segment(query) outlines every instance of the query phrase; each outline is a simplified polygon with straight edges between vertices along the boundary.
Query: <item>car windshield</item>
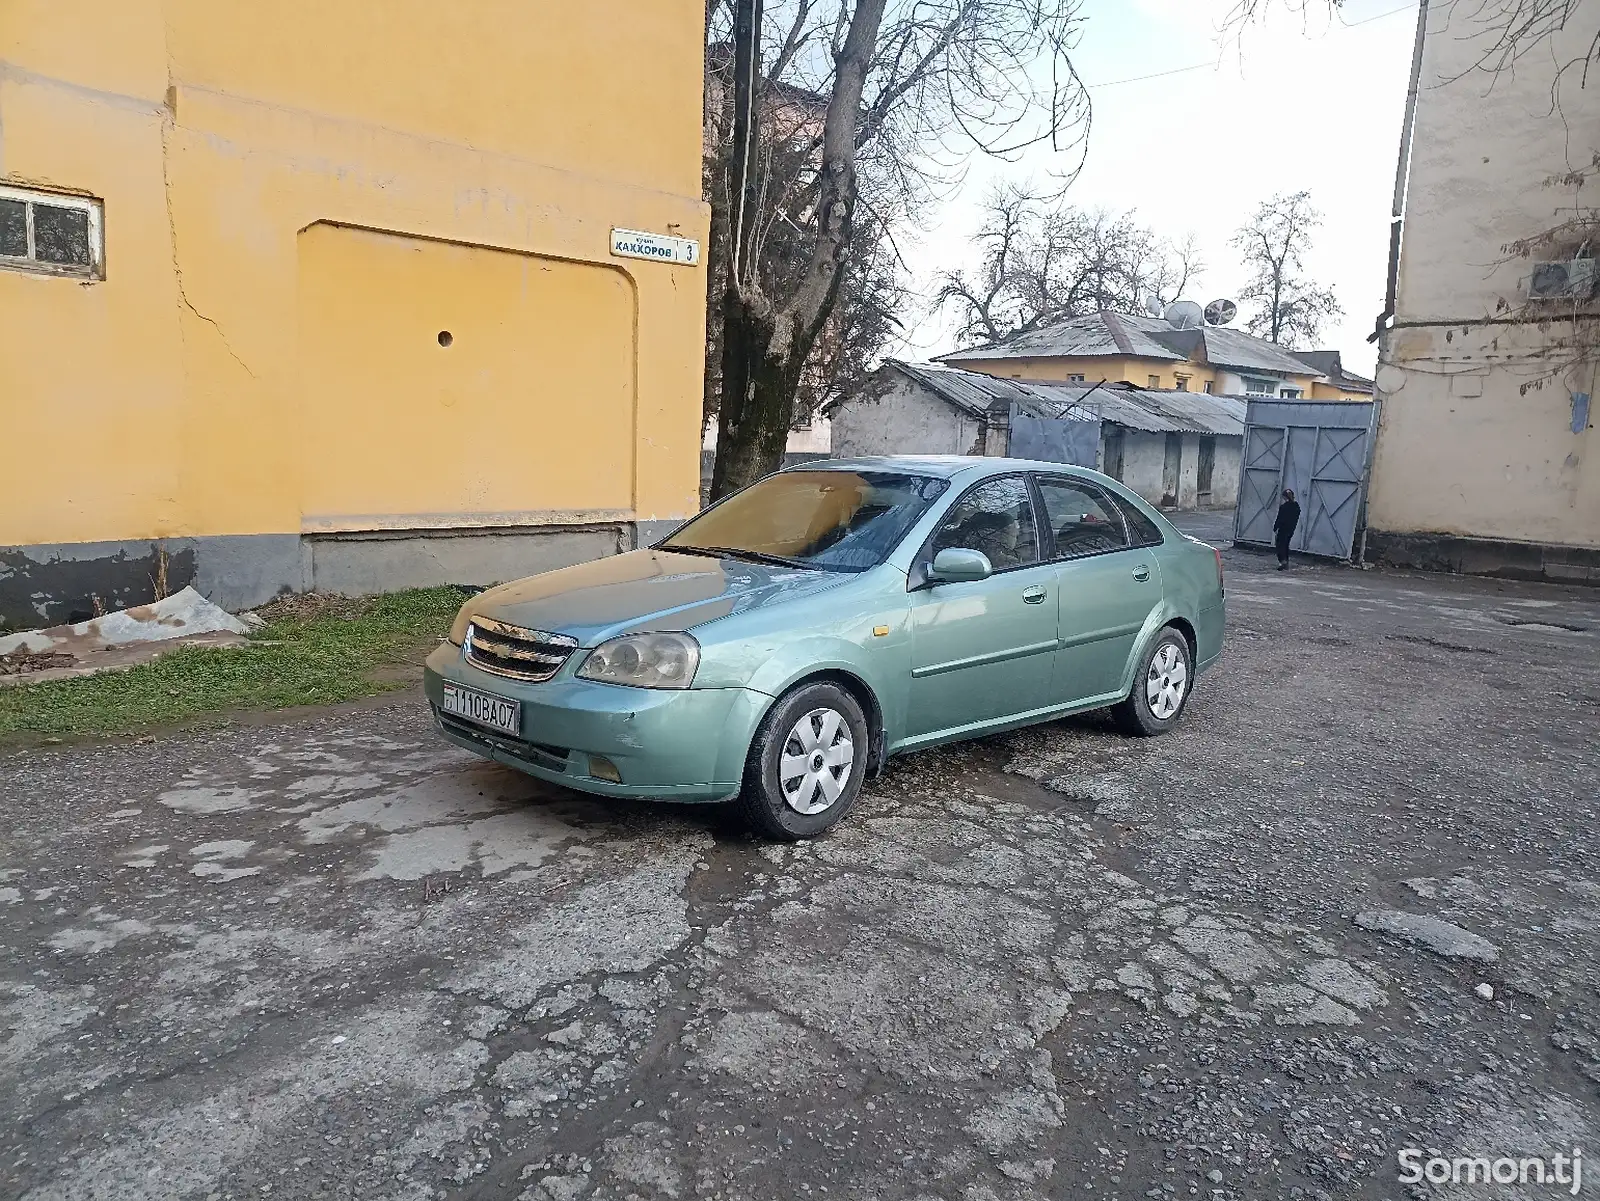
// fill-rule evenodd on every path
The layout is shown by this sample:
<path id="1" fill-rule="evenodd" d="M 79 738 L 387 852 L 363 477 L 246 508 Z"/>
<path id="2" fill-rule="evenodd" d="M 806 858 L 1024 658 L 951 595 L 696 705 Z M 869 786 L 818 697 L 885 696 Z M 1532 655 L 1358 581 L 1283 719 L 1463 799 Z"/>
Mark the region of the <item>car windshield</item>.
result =
<path id="1" fill-rule="evenodd" d="M 924 511 L 949 485 L 942 479 L 893 471 L 788 471 L 769 476 L 700 515 L 661 544 L 662 549 L 729 556 L 823 570 L 861 572 L 882 563 Z"/>

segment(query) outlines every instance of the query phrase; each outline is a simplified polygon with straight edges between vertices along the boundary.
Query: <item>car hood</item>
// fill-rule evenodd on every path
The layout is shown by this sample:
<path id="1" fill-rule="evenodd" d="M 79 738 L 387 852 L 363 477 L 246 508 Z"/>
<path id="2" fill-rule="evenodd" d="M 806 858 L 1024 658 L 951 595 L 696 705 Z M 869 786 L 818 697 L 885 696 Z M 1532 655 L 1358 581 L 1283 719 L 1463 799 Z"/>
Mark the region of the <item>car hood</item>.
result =
<path id="1" fill-rule="evenodd" d="M 626 631 L 682 631 L 726 616 L 796 599 L 835 587 L 850 578 L 849 574 L 774 566 L 731 559 L 645 549 L 541 574 L 490 588 L 469 602 L 469 612 L 520 626 L 575 637 L 586 648 Z"/>

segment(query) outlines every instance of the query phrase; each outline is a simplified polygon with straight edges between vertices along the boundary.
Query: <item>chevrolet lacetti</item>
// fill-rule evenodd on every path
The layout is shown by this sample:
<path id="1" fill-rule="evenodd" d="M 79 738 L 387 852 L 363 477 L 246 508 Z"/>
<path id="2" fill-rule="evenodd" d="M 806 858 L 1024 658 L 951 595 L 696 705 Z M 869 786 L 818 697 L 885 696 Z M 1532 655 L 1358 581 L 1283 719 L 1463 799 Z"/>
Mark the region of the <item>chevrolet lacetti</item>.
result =
<path id="1" fill-rule="evenodd" d="M 771 475 L 702 512 L 655 546 L 497 586 L 470 599 L 427 664 L 425 692 L 446 738 L 544 780 L 600 795 L 708 802 L 735 800 L 754 829 L 781 840 L 814 836 L 846 815 L 867 776 L 897 754 L 1107 706 L 1129 735 L 1160 735 L 1180 720 L 1196 678 L 1220 655 L 1224 624 L 1223 564 L 1217 551 L 1180 533 L 1144 501 L 1097 472 L 1056 464 L 1008 459 L 887 457 L 829 461 Z"/>

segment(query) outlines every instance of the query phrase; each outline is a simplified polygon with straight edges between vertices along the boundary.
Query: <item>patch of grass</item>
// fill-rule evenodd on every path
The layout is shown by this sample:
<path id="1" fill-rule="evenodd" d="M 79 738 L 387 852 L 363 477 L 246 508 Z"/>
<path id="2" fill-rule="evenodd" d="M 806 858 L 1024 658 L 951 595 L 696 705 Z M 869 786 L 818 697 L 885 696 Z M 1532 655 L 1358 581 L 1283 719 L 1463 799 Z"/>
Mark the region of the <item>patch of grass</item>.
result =
<path id="1" fill-rule="evenodd" d="M 411 590 L 357 601 L 332 598 L 291 598 L 261 611 L 267 621 L 246 646 L 233 648 L 185 647 L 128 670 L 74 679 L 0 688 L 0 736 L 60 737 L 128 731 L 231 710 L 258 710 L 343 702 L 404 686 L 406 680 L 375 674 L 375 670 L 403 660 L 445 633 L 467 593 L 456 587 Z"/>

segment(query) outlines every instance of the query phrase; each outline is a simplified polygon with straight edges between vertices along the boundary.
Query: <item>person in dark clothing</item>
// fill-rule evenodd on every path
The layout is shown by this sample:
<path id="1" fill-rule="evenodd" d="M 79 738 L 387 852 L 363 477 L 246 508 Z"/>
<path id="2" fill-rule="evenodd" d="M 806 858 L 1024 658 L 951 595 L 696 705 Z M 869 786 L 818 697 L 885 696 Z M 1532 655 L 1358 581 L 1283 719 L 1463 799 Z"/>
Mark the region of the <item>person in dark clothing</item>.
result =
<path id="1" fill-rule="evenodd" d="M 1289 546 L 1301 516 L 1301 510 L 1292 489 L 1285 489 L 1274 526 L 1276 550 L 1279 570 L 1286 570 L 1289 562 Z"/>

